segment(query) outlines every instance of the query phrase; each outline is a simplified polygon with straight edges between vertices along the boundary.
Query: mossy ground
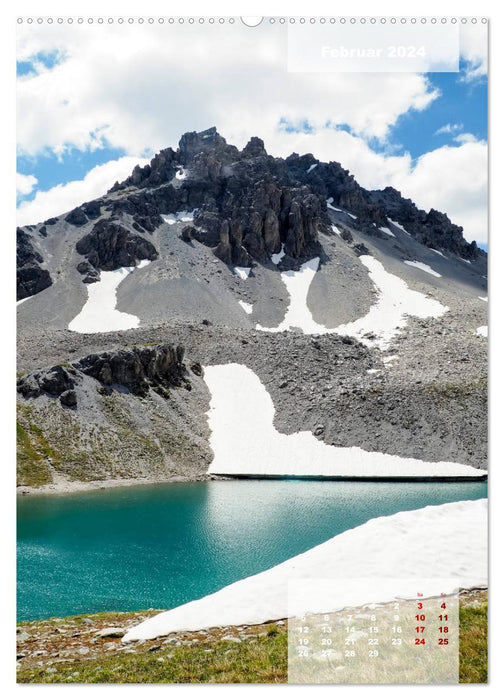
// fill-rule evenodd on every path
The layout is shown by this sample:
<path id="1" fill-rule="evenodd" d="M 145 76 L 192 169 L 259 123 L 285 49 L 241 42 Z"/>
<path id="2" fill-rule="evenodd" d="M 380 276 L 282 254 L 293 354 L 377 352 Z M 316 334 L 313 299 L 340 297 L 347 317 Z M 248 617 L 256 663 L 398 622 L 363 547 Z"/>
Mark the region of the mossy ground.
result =
<path id="1" fill-rule="evenodd" d="M 51 447 L 40 427 L 35 424 L 32 414 L 31 407 L 19 404 L 17 414 L 16 430 L 17 444 L 17 485 L 39 486 L 52 482 L 50 466 L 58 467 L 60 461 L 60 453 Z"/>
<path id="2" fill-rule="evenodd" d="M 96 639 L 96 630 L 111 626 L 128 627 L 154 614 L 154 610 L 142 613 L 104 613 L 20 624 L 18 630 L 31 638 L 18 646 L 18 652 L 21 656 L 18 674 L 18 683 L 287 683 L 287 628 L 285 621 L 249 627 L 219 628 L 198 633 L 179 633 L 160 639 L 123 646 L 119 639 Z M 487 591 L 476 591 L 460 596 L 460 683 L 485 683 L 487 679 Z M 79 656 L 81 648 L 87 648 L 86 658 Z M 41 648 L 45 649 L 45 654 L 37 655 Z"/>

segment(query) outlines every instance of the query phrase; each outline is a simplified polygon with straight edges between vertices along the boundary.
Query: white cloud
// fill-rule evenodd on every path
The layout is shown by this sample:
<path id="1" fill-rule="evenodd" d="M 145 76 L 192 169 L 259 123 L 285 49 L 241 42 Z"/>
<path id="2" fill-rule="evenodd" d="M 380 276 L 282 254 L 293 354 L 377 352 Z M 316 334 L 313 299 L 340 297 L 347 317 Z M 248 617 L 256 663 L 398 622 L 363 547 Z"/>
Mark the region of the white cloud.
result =
<path id="1" fill-rule="evenodd" d="M 182 132 L 216 126 L 239 146 L 253 134 L 261 135 L 274 129 L 282 116 L 292 122 L 308 120 L 317 129 L 328 123 L 349 125 L 354 132 L 367 138 L 384 139 L 399 117 L 412 109 L 424 110 L 438 95 L 425 76 L 405 73 L 344 74 L 299 74 L 286 72 L 286 34 L 281 25 L 265 23 L 252 30 L 236 23 L 231 32 L 226 25 L 120 25 L 106 27 L 70 25 L 22 25 L 19 33 L 18 56 L 25 61 L 41 51 L 57 51 L 67 59 L 50 69 L 18 79 L 18 135 L 20 152 L 33 155 L 48 148 L 59 153 L 70 145 L 80 149 L 95 148 L 105 141 L 132 154 L 153 151 L 176 143 Z"/>
<path id="2" fill-rule="evenodd" d="M 17 195 L 25 196 L 31 193 L 38 182 L 37 178 L 33 175 L 27 175 L 19 173 L 16 173 L 16 191 Z"/>
<path id="3" fill-rule="evenodd" d="M 454 132 L 459 131 L 463 128 L 463 124 L 461 123 L 454 124 L 448 123 L 435 131 L 434 134 L 435 135 L 450 134 Z"/>
<path id="4" fill-rule="evenodd" d="M 462 58 L 468 61 L 468 65 L 461 77 L 464 82 L 469 82 L 481 79 L 486 76 L 488 69 L 488 25 L 479 21 L 474 24 L 460 24 L 460 54 Z"/>
<path id="5" fill-rule="evenodd" d="M 371 189 L 394 185 L 424 209 L 437 208 L 448 213 L 454 222 L 464 226 L 466 238 L 486 241 L 486 144 L 460 134 L 454 146 L 434 150 L 413 163 L 408 152 L 400 156 L 373 152 L 366 142 L 372 138 L 384 141 L 400 116 L 412 110 L 424 110 L 440 95 L 423 75 L 402 73 L 346 74 L 298 74 L 285 72 L 286 34 L 280 25 L 263 24 L 252 30 L 237 24 L 231 32 L 223 25 L 137 25 L 130 26 L 24 25 L 19 31 L 18 58 L 26 61 L 39 52 L 57 51 L 66 59 L 53 68 L 18 79 L 18 132 L 20 153 L 35 155 L 48 150 L 61 154 L 69 147 L 94 149 L 104 144 L 124 149 L 129 155 L 153 152 L 176 143 L 183 132 L 216 126 L 228 141 L 242 147 L 251 135 L 261 136 L 273 155 L 312 152 L 322 160 L 337 160 L 354 173 L 360 184 Z M 105 191 L 113 182 L 90 188 L 91 173 L 81 182 L 58 186 L 19 207 L 23 220 L 32 222 L 66 210 Z M 461 53 L 471 66 L 465 77 L 482 75 L 486 68 L 486 27 L 480 24 L 461 26 Z M 278 128 L 281 117 L 293 123 L 308 121 L 314 128 L 314 134 L 286 133 Z M 327 124 L 348 124 L 354 134 L 327 128 Z M 441 127 L 440 133 L 453 133 L 463 126 L 455 123 Z M 132 168 L 131 164 L 119 177 L 124 177 Z"/>
<path id="6" fill-rule="evenodd" d="M 142 165 L 146 163 L 145 159 L 130 157 L 124 157 L 95 167 L 87 173 L 83 180 L 69 182 L 65 184 L 60 184 L 46 191 L 38 191 L 34 199 L 28 202 L 22 202 L 17 209 L 17 225 L 34 224 L 45 220 L 50 217 L 60 215 L 85 202 L 103 195 L 116 181 L 125 179 L 131 172 L 136 164 Z"/>
<path id="7" fill-rule="evenodd" d="M 453 140 L 458 143 L 474 143 L 478 141 L 477 137 L 470 133 L 464 133 L 454 136 Z"/>

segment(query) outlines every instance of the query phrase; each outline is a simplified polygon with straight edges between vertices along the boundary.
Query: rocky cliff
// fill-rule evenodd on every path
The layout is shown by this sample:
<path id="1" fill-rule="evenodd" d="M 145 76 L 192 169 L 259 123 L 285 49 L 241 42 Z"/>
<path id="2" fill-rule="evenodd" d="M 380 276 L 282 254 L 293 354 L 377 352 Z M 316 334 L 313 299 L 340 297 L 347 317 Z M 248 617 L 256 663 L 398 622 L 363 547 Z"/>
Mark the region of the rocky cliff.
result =
<path id="1" fill-rule="evenodd" d="M 36 250 L 32 236 L 19 227 L 16 234 L 17 242 L 17 299 L 18 301 L 38 293 L 52 284 L 52 280 L 48 271 L 42 267 L 43 259 L 40 253 Z"/>

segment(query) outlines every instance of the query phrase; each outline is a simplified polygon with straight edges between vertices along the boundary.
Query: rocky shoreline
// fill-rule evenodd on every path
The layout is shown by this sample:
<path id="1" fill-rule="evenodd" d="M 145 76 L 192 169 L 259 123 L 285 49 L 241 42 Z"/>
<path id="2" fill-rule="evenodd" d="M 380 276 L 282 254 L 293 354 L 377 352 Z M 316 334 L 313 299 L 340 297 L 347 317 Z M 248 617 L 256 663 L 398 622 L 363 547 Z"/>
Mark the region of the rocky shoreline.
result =
<path id="1" fill-rule="evenodd" d="M 50 495 L 65 494 L 119 488 L 126 488 L 140 486 L 147 486 L 159 484 L 182 483 L 194 483 L 208 481 L 227 480 L 228 477 L 213 475 L 203 475 L 199 477 L 187 477 L 179 475 L 175 475 L 164 479 L 154 478 L 107 479 L 88 481 L 71 481 L 63 479 L 59 479 L 51 483 L 38 486 L 17 486 L 16 491 L 18 496 L 36 495 Z"/>

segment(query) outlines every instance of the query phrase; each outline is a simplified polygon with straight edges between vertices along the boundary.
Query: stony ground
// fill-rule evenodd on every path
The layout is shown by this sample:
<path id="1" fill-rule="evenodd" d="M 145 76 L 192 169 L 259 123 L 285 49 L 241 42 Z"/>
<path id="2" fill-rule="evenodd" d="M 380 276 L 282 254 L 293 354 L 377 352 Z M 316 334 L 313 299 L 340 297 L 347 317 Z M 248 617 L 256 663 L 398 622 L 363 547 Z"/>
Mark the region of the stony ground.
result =
<path id="1" fill-rule="evenodd" d="M 367 450 L 434 461 L 447 460 L 487 469 L 487 365 L 486 340 L 473 333 L 481 319 L 483 301 L 460 301 L 442 319 L 412 320 L 384 354 L 335 335 L 307 336 L 299 332 L 273 333 L 200 324 L 160 324 L 153 328 L 84 336 L 66 331 L 42 332 L 37 338 L 19 333 L 19 372 L 40 368 L 41 356 L 47 365 L 70 362 L 101 349 L 160 343 L 184 345 L 188 362 L 198 361 L 201 365 L 240 362 L 255 371 L 274 400 L 276 429 L 287 434 L 307 429 L 329 444 L 346 447 L 355 445 Z M 82 481 L 100 479 L 141 477 L 155 480 L 171 478 L 204 478 L 213 455 L 208 446 L 207 412 L 210 397 L 203 379 L 192 378 L 193 391 L 174 390 L 168 402 L 154 394 L 145 399 L 115 392 L 111 397 L 99 397 L 91 386 L 75 411 L 69 411 L 48 397 L 19 402 L 22 429 L 33 424 L 49 445 L 38 466 L 45 465 L 46 480 L 58 481 L 61 477 Z M 29 480 L 21 478 L 20 484 L 37 486 L 45 480 Z M 37 435 L 31 437 L 36 449 Z M 23 420 L 31 412 L 31 421 Z"/>
<path id="2" fill-rule="evenodd" d="M 175 633 L 153 640 L 123 644 L 121 638 L 126 629 L 154 615 L 157 611 L 151 610 L 137 613 L 107 613 L 20 623 L 17 630 L 17 663 L 18 683 L 145 682 L 287 682 L 287 620 L 280 620 L 260 625 L 231 626 L 195 632 Z M 486 591 L 475 590 L 460 593 L 460 658 L 462 682 L 486 682 Z"/>

